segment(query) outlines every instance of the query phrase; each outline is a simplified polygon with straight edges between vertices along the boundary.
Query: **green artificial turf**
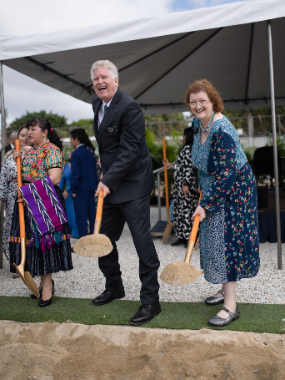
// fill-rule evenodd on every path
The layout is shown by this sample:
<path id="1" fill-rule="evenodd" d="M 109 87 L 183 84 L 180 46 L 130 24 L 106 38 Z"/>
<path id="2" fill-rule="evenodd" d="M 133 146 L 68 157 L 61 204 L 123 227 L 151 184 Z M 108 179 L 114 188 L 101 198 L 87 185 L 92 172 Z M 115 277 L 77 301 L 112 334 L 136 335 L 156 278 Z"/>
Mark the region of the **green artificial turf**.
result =
<path id="1" fill-rule="evenodd" d="M 90 299 L 80 299 L 56 297 L 51 306 L 43 308 L 38 307 L 38 300 L 25 297 L 6 297 L 2 296 L 0 299 L 0 319 L 12 320 L 22 322 L 42 322 L 49 321 L 83 323 L 81 324 L 129 325 L 130 318 L 138 309 L 140 305 L 139 301 L 116 300 L 107 305 L 96 307 L 92 305 Z M 147 327 L 155 327 L 173 329 L 189 329 L 216 328 L 209 326 L 207 322 L 209 318 L 215 315 L 220 309 L 221 305 L 208 307 L 203 303 L 162 302 L 162 312 L 152 321 L 142 326 Z M 241 331 L 263 332 L 270 333 L 285 333 L 285 327 L 285 309 L 285 305 L 251 304 L 240 303 L 238 306 L 241 314 L 240 318 L 229 325 L 221 328 L 222 330 Z"/>

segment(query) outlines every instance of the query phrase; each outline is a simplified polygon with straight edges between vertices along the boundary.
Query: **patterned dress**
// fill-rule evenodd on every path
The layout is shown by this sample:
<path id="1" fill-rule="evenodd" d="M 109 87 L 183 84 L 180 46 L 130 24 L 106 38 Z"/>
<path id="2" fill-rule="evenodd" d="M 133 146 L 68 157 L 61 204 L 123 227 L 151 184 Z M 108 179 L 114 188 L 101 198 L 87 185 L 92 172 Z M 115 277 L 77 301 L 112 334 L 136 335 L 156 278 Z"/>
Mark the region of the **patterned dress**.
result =
<path id="1" fill-rule="evenodd" d="M 17 181 L 11 181 L 17 178 L 17 166 L 12 156 L 12 152 L 8 152 L 4 157 L 3 163 L 0 176 L 0 200 L 6 202 L 6 209 L 5 222 L 3 234 L 3 250 L 8 252 L 9 248 L 9 239 L 15 200 L 17 196 Z"/>
<path id="2" fill-rule="evenodd" d="M 26 263 L 25 270 L 29 271 L 32 276 L 45 275 L 62 271 L 68 271 L 73 269 L 71 252 L 69 228 L 68 223 L 63 225 L 63 240 L 58 244 L 52 245 L 51 249 L 46 248 L 44 253 L 38 248 L 34 244 L 30 247 L 28 245 L 32 237 L 32 233 L 27 216 L 25 213 L 25 222 L 26 242 L 27 246 L 26 253 Z M 23 182 L 33 182 L 48 176 L 48 170 L 54 168 L 64 168 L 64 161 L 63 156 L 59 148 L 52 143 L 48 142 L 37 149 L 32 148 L 29 152 L 27 152 L 22 160 L 22 174 Z M 11 264 L 15 263 L 19 265 L 21 258 L 21 251 L 20 238 L 18 205 L 15 202 L 11 231 L 9 240 L 10 260 L 10 271 L 15 274 L 16 270 Z M 65 210 L 65 202 L 61 191 L 58 186 L 54 186 L 59 199 Z"/>
<path id="3" fill-rule="evenodd" d="M 203 197 L 200 204 L 206 211 L 206 217 L 200 224 L 200 250 L 201 266 L 204 270 L 205 278 L 208 282 L 219 284 L 251 277 L 256 275 L 260 266 L 259 251 L 256 180 L 240 144 L 238 135 L 234 127 L 224 115 L 221 120 L 216 120 L 212 125 L 206 140 L 202 145 L 200 141 L 200 128 L 195 135 L 192 152 L 193 165 L 198 169 L 199 181 L 202 191 Z M 194 128 L 198 125 L 198 119 L 194 118 L 193 122 Z"/>
<path id="4" fill-rule="evenodd" d="M 175 234 L 179 238 L 188 240 L 191 232 L 193 221 L 190 219 L 198 204 L 197 181 L 193 171 L 191 153 L 191 147 L 188 145 L 183 147 L 178 155 L 175 163 L 176 171 L 174 182 L 173 199 L 173 214 Z M 189 190 L 187 197 L 185 197 L 182 187 L 184 185 L 188 186 Z"/>

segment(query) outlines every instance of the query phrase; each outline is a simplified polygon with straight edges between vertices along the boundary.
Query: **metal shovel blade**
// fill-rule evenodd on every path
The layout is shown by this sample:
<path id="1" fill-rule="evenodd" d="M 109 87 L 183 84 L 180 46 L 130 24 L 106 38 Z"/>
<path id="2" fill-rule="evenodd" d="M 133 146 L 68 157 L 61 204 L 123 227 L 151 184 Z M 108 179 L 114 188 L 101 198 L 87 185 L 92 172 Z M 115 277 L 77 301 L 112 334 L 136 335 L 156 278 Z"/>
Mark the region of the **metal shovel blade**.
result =
<path id="1" fill-rule="evenodd" d="M 98 199 L 96 217 L 94 229 L 94 234 L 85 236 L 80 238 L 76 243 L 73 248 L 74 252 L 80 255 L 88 257 L 102 257 L 108 255 L 113 250 L 113 246 L 109 238 L 105 235 L 99 233 L 100 231 L 102 216 L 103 207 L 104 199 L 104 191 L 102 190 L 99 192 Z"/>
<path id="2" fill-rule="evenodd" d="M 102 257 L 108 255 L 113 250 L 113 246 L 109 238 L 106 235 L 100 234 L 93 235 L 95 234 L 91 235 L 88 235 L 81 238 L 77 241 L 73 248 L 74 252 L 82 256 L 89 257 Z"/>
<path id="3" fill-rule="evenodd" d="M 168 222 L 164 231 L 162 239 L 163 240 L 163 244 L 165 244 L 167 241 L 171 233 L 173 226 L 174 225 L 170 222 Z"/>
<path id="4" fill-rule="evenodd" d="M 18 267 L 14 262 L 13 267 L 17 268 L 18 273 L 20 276 L 25 285 L 30 289 L 37 298 L 40 298 L 39 290 L 37 285 L 31 275 L 28 271 L 24 271 L 24 269 L 26 258 L 26 252 L 25 239 L 21 237 L 21 262 Z"/>
<path id="5" fill-rule="evenodd" d="M 196 269 L 193 265 L 189 264 L 184 261 L 183 262 L 175 261 L 166 266 L 160 275 L 160 279 L 164 282 L 173 285 L 185 285 L 189 283 L 193 282 L 199 278 L 203 272 L 203 271 Z"/>

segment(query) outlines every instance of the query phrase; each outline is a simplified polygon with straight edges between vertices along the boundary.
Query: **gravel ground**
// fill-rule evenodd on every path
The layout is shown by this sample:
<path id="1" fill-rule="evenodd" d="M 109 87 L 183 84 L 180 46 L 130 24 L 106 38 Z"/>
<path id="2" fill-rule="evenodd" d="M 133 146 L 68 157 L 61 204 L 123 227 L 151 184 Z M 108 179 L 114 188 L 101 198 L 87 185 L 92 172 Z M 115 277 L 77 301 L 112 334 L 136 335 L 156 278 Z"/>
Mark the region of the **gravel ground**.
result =
<path id="1" fill-rule="evenodd" d="M 277 244 L 264 243 L 260 245 L 261 268 L 259 273 L 254 279 L 244 279 L 238 283 L 237 294 L 237 302 L 253 303 L 284 304 L 285 270 L 277 270 Z M 54 275 L 56 296 L 81 298 L 93 298 L 104 290 L 104 278 L 99 269 L 96 258 L 86 258 L 73 253 L 74 270 L 67 272 L 61 272 Z M 126 294 L 125 300 L 139 300 L 140 284 L 138 273 L 138 260 L 129 229 L 126 225 L 122 236 L 118 243 L 118 249 L 120 253 L 120 262 Z M 202 276 L 193 283 L 182 286 L 171 286 L 160 281 L 160 301 L 183 302 L 196 302 L 203 301 L 206 297 L 215 293 L 221 287 L 206 282 Z M 8 260 L 4 257 L 4 267 L 0 272 L 0 296 L 29 296 L 30 292 L 20 279 L 13 279 L 10 274 Z M 167 244 L 163 245 L 161 238 L 154 238 L 154 242 L 161 264 L 159 271 L 159 275 L 166 265 L 174 261 L 184 261 L 186 249 L 180 246 L 171 248 L 170 244 L 176 239 L 173 234 Z M 199 250 L 195 250 L 190 261 L 199 270 Z M 157 208 L 151 207 L 151 226 L 157 222 Z M 285 268 L 285 244 L 282 244 L 284 266 Z M 162 208 L 162 217 L 166 219 L 166 211 Z M 35 278 L 35 282 L 39 283 L 39 278 Z M 76 239 L 72 239 L 72 246 Z"/>

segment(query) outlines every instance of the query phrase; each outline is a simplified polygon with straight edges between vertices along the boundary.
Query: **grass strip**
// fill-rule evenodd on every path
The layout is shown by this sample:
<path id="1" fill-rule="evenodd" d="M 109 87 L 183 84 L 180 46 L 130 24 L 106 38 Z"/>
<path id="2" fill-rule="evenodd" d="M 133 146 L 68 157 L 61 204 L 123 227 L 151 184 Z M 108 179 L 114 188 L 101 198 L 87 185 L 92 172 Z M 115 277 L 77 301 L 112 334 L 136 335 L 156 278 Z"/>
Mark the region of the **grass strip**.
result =
<path id="1" fill-rule="evenodd" d="M 44 322 L 48 321 L 63 322 L 71 322 L 89 325 L 101 324 L 106 325 L 129 325 L 130 318 L 138 309 L 140 305 L 139 301 L 116 300 L 107 305 L 94 307 L 91 303 L 91 299 L 81 299 L 56 297 L 51 306 L 43 308 L 38 307 L 38 300 L 25 297 L 10 297 L 0 296 L 0 319 L 11 320 L 21 322 Z M 204 303 L 161 302 L 163 312 L 152 321 L 144 325 L 143 327 L 177 329 L 187 329 L 196 330 L 204 328 L 217 329 L 207 324 L 208 319 L 213 316 L 221 309 L 221 305 L 207 307 Z M 285 333 L 285 321 L 281 321 L 285 316 L 285 306 L 278 304 L 253 304 L 239 303 L 238 306 L 242 317 L 227 326 L 220 328 L 220 330 L 243 331 L 275 333 Z"/>

